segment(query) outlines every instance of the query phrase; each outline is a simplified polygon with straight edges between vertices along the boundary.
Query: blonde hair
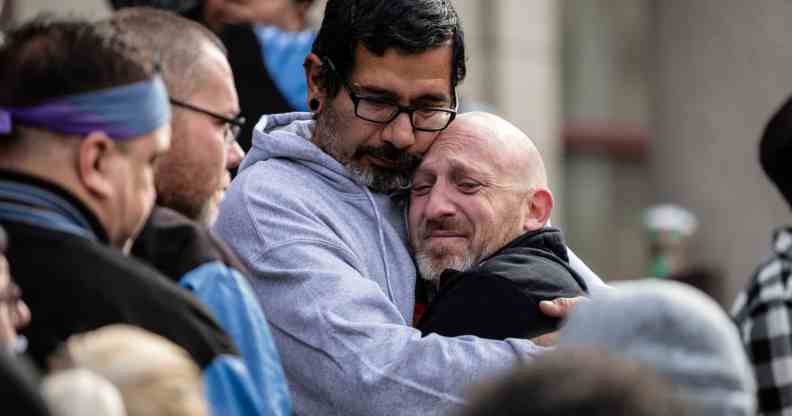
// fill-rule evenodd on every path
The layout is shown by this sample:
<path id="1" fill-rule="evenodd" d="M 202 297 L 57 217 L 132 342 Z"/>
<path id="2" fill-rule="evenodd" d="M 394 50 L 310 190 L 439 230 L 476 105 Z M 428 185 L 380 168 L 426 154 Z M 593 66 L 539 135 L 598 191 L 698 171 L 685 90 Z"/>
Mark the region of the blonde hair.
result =
<path id="1" fill-rule="evenodd" d="M 104 327 L 94 331 L 70 337 L 66 344 L 66 351 L 74 366 L 88 369 L 104 377 L 113 383 L 120 391 L 129 416 L 200 416 L 208 414 L 200 370 L 185 350 L 163 337 L 133 326 L 117 324 Z"/>
<path id="2" fill-rule="evenodd" d="M 97 415 L 106 416 L 125 416 L 126 412 L 122 397 L 119 391 L 112 383 L 100 376 L 86 369 L 76 368 L 58 372 L 46 377 L 42 384 L 42 393 L 52 414 L 56 416 Z"/>

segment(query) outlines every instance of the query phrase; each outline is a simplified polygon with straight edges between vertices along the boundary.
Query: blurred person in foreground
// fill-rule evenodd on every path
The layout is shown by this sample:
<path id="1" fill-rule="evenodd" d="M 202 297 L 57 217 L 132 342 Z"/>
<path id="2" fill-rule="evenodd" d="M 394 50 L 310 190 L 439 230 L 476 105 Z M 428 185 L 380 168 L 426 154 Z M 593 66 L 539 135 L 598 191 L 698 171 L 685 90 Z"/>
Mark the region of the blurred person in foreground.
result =
<path id="1" fill-rule="evenodd" d="M 777 228 L 772 237 L 770 256 L 761 263 L 751 278 L 746 289 L 738 295 L 732 308 L 732 315 L 739 328 L 742 339 L 752 362 L 758 384 L 759 409 L 762 414 L 769 415 L 792 414 L 792 292 L 789 280 L 792 269 L 792 227 L 785 225 Z M 764 129 L 759 145 L 759 162 L 766 175 L 776 187 L 787 204 L 792 208 L 792 96 L 773 114 Z"/>
<path id="2" fill-rule="evenodd" d="M 27 340 L 16 332 L 29 323 L 31 318 L 31 312 L 21 297 L 21 290 L 14 282 L 10 274 L 8 262 L 5 256 L 8 243 L 7 235 L 4 229 L 0 226 L 0 350 L 5 350 L 14 353 L 23 353 L 26 347 Z"/>
<path id="3" fill-rule="evenodd" d="M 561 348 L 538 358 L 533 362 L 514 371 L 507 377 L 480 386 L 474 393 L 471 408 L 461 414 L 465 416 L 618 416 L 696 416 L 687 412 L 682 402 L 673 395 L 672 387 L 650 368 L 633 361 L 617 358 L 603 350 L 589 349 Z"/>
<path id="4" fill-rule="evenodd" d="M 170 108 L 167 92 L 156 67 L 155 53 L 131 45 L 124 32 L 108 22 L 93 24 L 77 20 L 38 19 L 10 31 L 0 51 L 0 221 L 12 240 L 7 253 L 11 271 L 22 290 L 23 296 L 36 318 L 22 332 L 30 342 L 28 352 L 42 369 L 48 356 L 71 335 L 114 323 L 135 324 L 167 338 L 186 349 L 202 369 L 210 401 L 218 415 L 241 413 L 255 404 L 254 386 L 233 343 L 204 305 L 154 269 L 124 254 L 138 233 L 155 202 L 154 171 L 157 160 L 168 152 L 170 144 Z"/>
<path id="5" fill-rule="evenodd" d="M 239 254 L 254 275 L 253 284 L 269 320 L 282 358 L 297 414 L 325 415 L 442 414 L 466 404 L 461 392 L 476 378 L 504 372 L 517 362 L 531 358 L 545 350 L 526 340 L 486 340 L 479 338 L 424 337 L 412 326 L 415 303 L 416 270 L 407 246 L 404 195 L 393 195 L 408 188 L 412 172 L 437 135 L 452 122 L 456 113 L 456 87 L 465 75 L 464 45 L 461 24 L 450 0 L 329 0 L 318 36 L 304 64 L 309 93 L 306 101 L 313 112 L 270 115 L 257 123 L 252 146 L 224 199 L 214 229 Z M 564 313 L 568 300 L 554 304 L 553 312 Z"/>
<path id="6" fill-rule="evenodd" d="M 50 366 L 56 374 L 82 368 L 107 380 L 120 392 L 128 416 L 203 416 L 209 414 L 200 370 L 184 349 L 162 337 L 134 326 L 115 324 L 70 337 L 65 345 L 50 358 Z M 259 413 L 251 412 L 246 414 L 255 415 Z"/>
<path id="7" fill-rule="evenodd" d="M 679 399 L 693 416 L 752 416 L 756 410 L 756 385 L 750 365 L 736 329 L 728 316 L 716 302 L 700 291 L 682 283 L 652 279 L 615 283 L 612 290 L 595 295 L 590 302 L 583 302 L 572 312 L 560 331 L 559 347 L 597 348 L 608 351 L 614 357 L 634 360 L 648 366 L 671 383 L 675 397 Z"/>
<path id="8" fill-rule="evenodd" d="M 112 15 L 111 22 L 127 32 L 131 41 L 142 48 L 158 51 L 161 62 L 161 74 L 170 96 L 173 112 L 171 150 L 157 161 L 155 169 L 157 204 L 132 248 L 132 255 L 147 262 L 172 279 L 193 292 L 208 307 L 240 349 L 255 386 L 257 404 L 256 413 L 260 415 L 286 415 L 291 413 L 288 391 L 279 358 L 265 317 L 246 277 L 246 269 L 224 243 L 212 235 L 206 227 L 217 214 L 217 205 L 228 182 L 229 168 L 236 167 L 242 154 L 235 140 L 239 127 L 237 98 L 230 67 L 225 57 L 225 49 L 217 37 L 201 25 L 167 11 L 140 7 L 123 9 Z"/>
<path id="9" fill-rule="evenodd" d="M 546 226 L 553 208 L 553 197 L 549 189 L 542 157 L 532 141 L 515 126 L 495 115 L 484 113 L 467 113 L 459 116 L 434 142 L 414 174 L 409 207 L 410 240 L 420 275 L 427 283 L 428 307 L 416 326 L 425 334 L 435 333 L 446 336 L 475 335 L 483 338 L 504 339 L 511 337 L 533 338 L 556 330 L 560 320 L 544 315 L 539 308 L 540 301 L 586 294 L 586 283 L 570 266 L 560 230 Z"/>
<path id="10" fill-rule="evenodd" d="M 127 416 L 123 400 L 119 390 L 109 381 L 97 374 L 88 370 L 76 368 L 57 372 L 46 377 L 42 384 L 42 391 L 54 416 L 82 416 L 86 415 L 103 416 Z"/>
<path id="11" fill-rule="evenodd" d="M 13 410 L 17 412 L 12 414 L 22 414 L 26 416 L 46 416 L 52 414 L 40 390 L 41 385 L 37 372 L 26 362 L 11 354 L 0 352 L 0 401 L 3 405 L 3 414 L 7 414 Z"/>

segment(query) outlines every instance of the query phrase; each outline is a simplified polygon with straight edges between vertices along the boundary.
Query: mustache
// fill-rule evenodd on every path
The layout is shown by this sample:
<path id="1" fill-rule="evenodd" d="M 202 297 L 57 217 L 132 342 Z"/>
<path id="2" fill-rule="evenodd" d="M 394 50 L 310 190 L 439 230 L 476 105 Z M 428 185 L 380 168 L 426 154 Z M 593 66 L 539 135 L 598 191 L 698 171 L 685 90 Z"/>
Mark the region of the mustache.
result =
<path id="1" fill-rule="evenodd" d="M 444 230 L 463 231 L 466 229 L 466 225 L 463 221 L 456 217 L 440 217 L 442 218 L 430 219 L 425 221 L 421 235 L 423 239 L 430 237 L 431 233 L 438 230 Z"/>
<path id="2" fill-rule="evenodd" d="M 413 170 L 419 166 L 422 160 L 421 156 L 409 153 L 396 147 L 393 143 L 386 142 L 383 146 L 377 147 L 361 145 L 356 150 L 352 159 L 358 160 L 365 156 L 372 156 L 395 164 L 397 170 Z"/>

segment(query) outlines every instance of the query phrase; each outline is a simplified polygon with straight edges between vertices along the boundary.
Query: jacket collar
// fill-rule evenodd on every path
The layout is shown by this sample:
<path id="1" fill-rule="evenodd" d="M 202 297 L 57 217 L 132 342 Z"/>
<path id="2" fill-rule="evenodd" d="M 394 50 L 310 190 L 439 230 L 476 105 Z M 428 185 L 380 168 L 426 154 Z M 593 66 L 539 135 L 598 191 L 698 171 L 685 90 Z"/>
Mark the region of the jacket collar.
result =
<path id="1" fill-rule="evenodd" d="M 0 218 L 14 222 L 22 222 L 41 227 L 74 234 L 106 244 L 110 243 L 107 234 L 94 212 L 92 211 L 74 195 L 62 187 L 45 179 L 14 171 L 4 169 L 0 169 Z"/>

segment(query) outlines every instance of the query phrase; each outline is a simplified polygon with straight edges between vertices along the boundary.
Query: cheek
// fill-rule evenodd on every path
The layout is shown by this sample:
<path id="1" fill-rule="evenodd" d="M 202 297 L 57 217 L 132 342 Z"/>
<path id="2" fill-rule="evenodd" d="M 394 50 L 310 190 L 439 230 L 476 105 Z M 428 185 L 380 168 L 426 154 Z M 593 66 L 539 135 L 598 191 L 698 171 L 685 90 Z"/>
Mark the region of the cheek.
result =
<path id="1" fill-rule="evenodd" d="M 408 230 L 412 238 L 419 229 L 421 217 L 422 217 L 423 205 L 420 198 L 411 197 L 408 215 Z"/>

